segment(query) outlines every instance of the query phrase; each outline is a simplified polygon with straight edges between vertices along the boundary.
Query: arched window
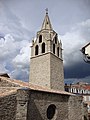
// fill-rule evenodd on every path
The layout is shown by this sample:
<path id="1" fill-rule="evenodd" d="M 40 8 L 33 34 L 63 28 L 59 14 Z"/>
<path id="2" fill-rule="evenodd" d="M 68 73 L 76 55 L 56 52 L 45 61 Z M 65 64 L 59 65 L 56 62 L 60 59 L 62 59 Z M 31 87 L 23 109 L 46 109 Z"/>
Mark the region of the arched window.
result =
<path id="1" fill-rule="evenodd" d="M 38 55 L 38 45 L 36 45 L 35 50 L 35 55 Z"/>
<path id="2" fill-rule="evenodd" d="M 39 38 L 39 43 L 43 42 L 42 41 L 42 35 L 40 35 Z"/>
<path id="3" fill-rule="evenodd" d="M 42 43 L 42 53 L 45 53 L 45 43 Z"/>
<path id="4" fill-rule="evenodd" d="M 55 36 L 55 44 L 57 44 L 57 36 Z"/>
<path id="5" fill-rule="evenodd" d="M 53 44 L 53 52 L 55 55 L 55 44 Z"/>
<path id="6" fill-rule="evenodd" d="M 47 118 L 50 120 L 53 118 L 54 118 L 54 117 L 56 113 L 56 106 L 53 104 L 52 104 L 48 106 L 47 111 Z"/>
<path id="7" fill-rule="evenodd" d="M 57 55 L 59 58 L 59 47 L 57 47 Z"/>

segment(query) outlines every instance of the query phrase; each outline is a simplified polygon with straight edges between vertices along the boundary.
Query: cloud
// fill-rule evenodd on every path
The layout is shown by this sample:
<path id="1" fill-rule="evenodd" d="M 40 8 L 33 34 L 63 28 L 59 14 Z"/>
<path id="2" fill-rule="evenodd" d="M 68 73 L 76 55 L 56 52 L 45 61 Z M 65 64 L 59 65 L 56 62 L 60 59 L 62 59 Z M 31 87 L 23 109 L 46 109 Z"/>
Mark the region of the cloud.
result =
<path id="1" fill-rule="evenodd" d="M 63 44 L 64 52 L 64 63 L 65 73 L 65 77 L 69 78 L 68 77 L 74 78 L 73 77 L 77 78 L 82 77 L 87 77 L 85 76 L 90 75 L 90 67 L 88 63 L 88 65 L 84 63 L 82 54 L 81 54 L 80 50 L 83 46 L 89 42 L 90 42 L 90 19 L 87 19 L 87 20 L 77 24 L 73 27 L 72 27 L 71 31 L 66 33 L 65 35 L 61 36 L 60 36 L 62 40 Z"/>
<path id="2" fill-rule="evenodd" d="M 26 29 L 23 23 L 16 15 L 12 13 L 8 7 L 4 5 L 0 2 L 0 14 L 1 12 L 0 17 L 0 70 L 1 74 L 3 72 L 7 72 L 10 76 L 14 78 L 19 79 L 26 81 L 27 81 L 29 72 L 29 65 L 30 49 L 30 38 L 31 32 Z M 25 75 L 26 73 L 26 77 Z"/>
<path id="3" fill-rule="evenodd" d="M 28 30 L 24 23 L 23 22 L 18 16 L 17 18 L 17 14 L 14 14 L 15 12 L 16 11 L 12 10 L 11 11 L 9 6 L 8 8 L 3 2 L 1 3 L 0 1 L 0 72 L 7 72 L 13 78 L 20 79 L 26 81 L 28 81 L 29 77 L 29 69 L 30 51 L 30 47 L 29 49 L 31 39 L 33 34 L 32 34 L 33 32 Z M 74 24 L 75 23 L 74 27 L 73 25 L 71 31 L 67 32 L 63 35 L 60 36 L 60 37 L 62 41 L 64 52 L 63 50 L 64 56 L 64 64 L 65 74 L 65 78 L 80 78 L 85 77 L 90 75 L 90 68 L 89 64 L 84 63 L 82 55 L 80 51 L 81 48 L 90 41 L 90 19 L 88 19 L 86 20 L 76 24 L 76 22 L 72 23 Z M 65 25 L 65 26 L 71 26 L 67 24 L 67 21 L 64 21 Z M 34 27 L 36 30 L 36 27 L 32 25 L 30 26 Z M 38 23 L 37 19 L 34 19 L 34 21 L 37 21 Z M 25 19 L 23 16 L 22 19 L 23 17 L 25 21 Z M 33 20 L 33 16 L 32 18 L 32 20 Z M 29 29 L 32 30 L 32 28 Z M 12 12 L 14 11 L 14 13 Z M 34 15 L 30 15 L 32 16 Z M 28 24 L 27 22 L 26 24 Z M 35 24 L 37 24 L 36 22 Z M 26 15 L 26 12 L 25 13 Z M 18 15 L 19 17 L 19 14 Z"/>
<path id="4" fill-rule="evenodd" d="M 22 48 L 21 48 L 19 53 L 18 54 L 12 61 L 13 67 L 14 65 L 14 69 L 11 73 L 11 76 L 15 78 L 22 79 L 20 80 L 28 81 L 29 79 L 29 75 L 30 61 L 30 52 L 31 54 L 30 49 L 30 43 L 26 41 L 23 41 L 24 44 L 23 44 Z"/>
<path id="5" fill-rule="evenodd" d="M 24 66 L 28 66 L 29 60 L 30 62 L 29 58 L 30 54 L 30 49 L 28 41 L 27 44 L 26 41 L 22 41 L 26 44 L 24 46 L 23 44 L 23 46 L 20 50 L 20 51 L 17 56 L 13 59 L 13 64 L 19 68 L 23 68 Z M 22 67 L 22 65 L 23 65 L 23 66 Z"/>
<path id="6" fill-rule="evenodd" d="M 15 37 L 16 40 L 21 40 L 23 38 L 24 39 L 28 39 L 29 41 L 31 33 L 26 27 L 22 21 L 21 19 L 20 19 L 11 11 L 10 10 L 7 6 L 6 4 L 0 2 L 0 33 L 5 34 L 3 35 L 7 34 L 11 34 L 14 38 Z"/>
<path id="7" fill-rule="evenodd" d="M 30 44 L 29 41 L 25 40 L 20 41 L 16 41 L 10 34 L 6 34 L 5 37 L 5 41 L 4 39 L 0 39 L 0 55 L 1 53 L 0 58 L 0 72 L 8 72 L 10 75 L 11 76 L 17 79 L 22 79 L 23 81 L 23 77 L 25 78 L 25 76 L 23 76 L 27 72 L 26 77 L 29 71 L 29 62 L 30 50 L 30 46 L 29 48 Z M 21 70 L 23 74 L 21 77 L 20 73 L 21 74 Z"/>

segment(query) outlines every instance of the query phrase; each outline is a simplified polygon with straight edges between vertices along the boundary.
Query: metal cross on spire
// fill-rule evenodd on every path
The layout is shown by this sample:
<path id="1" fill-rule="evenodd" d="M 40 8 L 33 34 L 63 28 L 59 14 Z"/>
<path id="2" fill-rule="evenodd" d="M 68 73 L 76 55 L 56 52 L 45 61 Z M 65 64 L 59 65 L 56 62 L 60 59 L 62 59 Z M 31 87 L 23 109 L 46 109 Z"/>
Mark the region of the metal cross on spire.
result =
<path id="1" fill-rule="evenodd" d="M 44 9 L 46 10 L 46 14 L 48 14 L 48 8 Z"/>

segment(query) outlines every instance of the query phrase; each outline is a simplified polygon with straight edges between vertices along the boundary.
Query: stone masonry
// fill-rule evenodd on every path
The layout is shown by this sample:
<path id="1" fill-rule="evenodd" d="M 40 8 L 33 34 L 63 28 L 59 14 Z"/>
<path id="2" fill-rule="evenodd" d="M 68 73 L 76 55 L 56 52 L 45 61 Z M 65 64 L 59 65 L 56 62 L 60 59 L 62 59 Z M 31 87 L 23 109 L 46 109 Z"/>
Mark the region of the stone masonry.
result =
<path id="1" fill-rule="evenodd" d="M 41 30 L 38 32 L 37 33 L 37 37 L 35 41 L 33 39 L 31 49 L 30 70 L 30 83 L 31 83 L 42 86 L 53 89 L 62 90 L 64 90 L 64 75 L 63 68 L 62 51 L 62 46 L 61 41 L 59 41 L 57 33 L 54 31 L 51 25 L 51 23 L 48 15 L 47 13 L 43 22 Z"/>

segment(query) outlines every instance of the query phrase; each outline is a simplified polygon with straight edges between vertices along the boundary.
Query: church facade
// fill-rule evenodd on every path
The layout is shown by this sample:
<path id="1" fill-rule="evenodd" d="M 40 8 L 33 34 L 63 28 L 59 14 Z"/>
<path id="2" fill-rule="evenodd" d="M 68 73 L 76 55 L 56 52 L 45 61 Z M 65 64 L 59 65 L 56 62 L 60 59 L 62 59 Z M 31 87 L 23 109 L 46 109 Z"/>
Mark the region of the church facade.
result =
<path id="1" fill-rule="evenodd" d="M 88 120 L 87 113 L 86 105 L 82 103 L 82 96 L 78 96 L 64 91 L 64 74 L 63 69 L 62 48 L 62 44 L 60 40 L 59 42 L 58 35 L 53 29 L 48 15 L 48 14 L 47 10 L 46 13 L 42 26 L 41 30 L 37 33 L 36 40 L 32 40 L 31 52 L 30 65 L 30 79 L 29 83 L 27 83 L 17 80 L 12 80 L 8 78 L 1 76 L 0 79 L 0 120 Z"/>

